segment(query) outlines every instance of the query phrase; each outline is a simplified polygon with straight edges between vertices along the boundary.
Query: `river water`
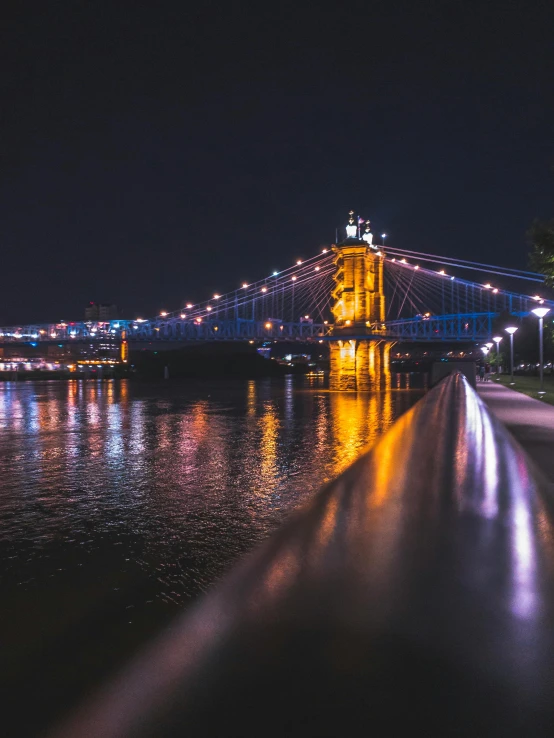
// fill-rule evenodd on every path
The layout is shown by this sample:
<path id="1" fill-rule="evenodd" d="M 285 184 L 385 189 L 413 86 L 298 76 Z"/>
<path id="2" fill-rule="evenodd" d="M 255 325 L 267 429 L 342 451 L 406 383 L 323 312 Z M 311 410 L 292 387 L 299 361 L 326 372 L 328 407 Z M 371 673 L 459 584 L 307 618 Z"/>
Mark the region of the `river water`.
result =
<path id="1" fill-rule="evenodd" d="M 4 664 L 1 687 L 8 700 L 5 708 L 18 725 L 17 735 L 30 734 L 59 715 L 114 670 L 143 643 L 224 572 L 241 555 L 263 539 L 324 483 L 338 474 L 419 398 L 422 392 L 400 389 L 371 394 L 329 392 L 321 378 L 289 377 L 283 379 L 143 385 L 124 381 L 0 382 L 0 510 L 1 596 L 0 623 Z"/>

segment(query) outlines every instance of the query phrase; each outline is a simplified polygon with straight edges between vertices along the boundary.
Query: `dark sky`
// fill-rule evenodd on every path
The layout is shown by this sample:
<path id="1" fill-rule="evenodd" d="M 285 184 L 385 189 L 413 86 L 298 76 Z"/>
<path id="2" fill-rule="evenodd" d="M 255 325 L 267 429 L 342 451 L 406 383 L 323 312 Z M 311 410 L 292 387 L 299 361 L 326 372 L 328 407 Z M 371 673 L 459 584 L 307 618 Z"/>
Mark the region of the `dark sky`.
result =
<path id="1" fill-rule="evenodd" d="M 395 246 L 526 268 L 525 232 L 534 217 L 554 217 L 554 3 L 547 1 L 412 2 L 266 3 L 109 2 L 74 0 L 70 2 L 13 3 L 9 17 L 4 13 L 0 51 L 2 86 L 0 154 L 1 233 L 0 324 L 80 318 L 88 300 L 115 301 L 126 316 L 149 315 L 228 290 L 315 253 L 322 244 L 330 243 L 350 208 L 371 219 L 375 233 L 387 232 Z"/>

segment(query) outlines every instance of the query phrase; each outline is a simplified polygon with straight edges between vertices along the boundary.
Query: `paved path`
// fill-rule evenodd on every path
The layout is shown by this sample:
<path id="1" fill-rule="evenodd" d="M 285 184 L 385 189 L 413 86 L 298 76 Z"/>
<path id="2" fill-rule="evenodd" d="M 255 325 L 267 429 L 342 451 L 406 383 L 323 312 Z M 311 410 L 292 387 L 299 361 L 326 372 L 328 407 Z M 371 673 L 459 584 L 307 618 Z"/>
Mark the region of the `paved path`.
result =
<path id="1" fill-rule="evenodd" d="M 492 381 L 484 383 L 477 383 L 477 389 L 479 394 L 499 420 L 504 424 L 525 450 L 546 477 L 554 490 L 554 406 L 547 404 Z"/>

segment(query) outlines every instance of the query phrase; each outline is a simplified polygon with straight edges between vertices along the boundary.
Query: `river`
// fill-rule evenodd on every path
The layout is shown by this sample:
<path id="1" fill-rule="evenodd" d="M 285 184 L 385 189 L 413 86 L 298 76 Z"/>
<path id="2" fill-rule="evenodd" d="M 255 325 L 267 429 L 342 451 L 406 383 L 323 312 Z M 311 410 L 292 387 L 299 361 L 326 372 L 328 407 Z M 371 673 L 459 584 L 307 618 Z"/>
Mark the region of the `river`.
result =
<path id="1" fill-rule="evenodd" d="M 337 475 L 419 398 L 421 391 L 395 390 L 372 394 L 330 392 L 321 378 L 289 377 L 273 380 L 138 384 L 126 381 L 0 382 L 0 528 L 1 574 L 2 690 L 8 698 L 7 710 L 20 726 L 17 735 L 30 734 L 51 721 L 122 664 L 124 660 L 225 571 L 238 558 L 266 536 L 327 481 Z"/>

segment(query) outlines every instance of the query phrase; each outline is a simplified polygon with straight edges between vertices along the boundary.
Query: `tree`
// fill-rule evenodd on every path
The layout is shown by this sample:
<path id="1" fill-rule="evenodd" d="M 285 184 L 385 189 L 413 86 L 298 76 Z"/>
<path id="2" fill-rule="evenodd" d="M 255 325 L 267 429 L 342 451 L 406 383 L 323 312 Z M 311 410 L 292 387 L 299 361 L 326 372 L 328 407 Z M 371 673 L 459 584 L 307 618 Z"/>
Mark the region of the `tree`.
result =
<path id="1" fill-rule="evenodd" d="M 554 220 L 544 221 L 535 220 L 532 225 L 527 234 L 528 241 L 531 248 L 530 259 L 531 267 L 545 276 L 545 284 L 550 287 L 554 287 Z"/>
<path id="2" fill-rule="evenodd" d="M 502 352 L 498 352 L 498 353 L 493 350 L 491 350 L 485 358 L 485 361 L 492 366 L 504 366 L 505 362 L 504 356 Z"/>

